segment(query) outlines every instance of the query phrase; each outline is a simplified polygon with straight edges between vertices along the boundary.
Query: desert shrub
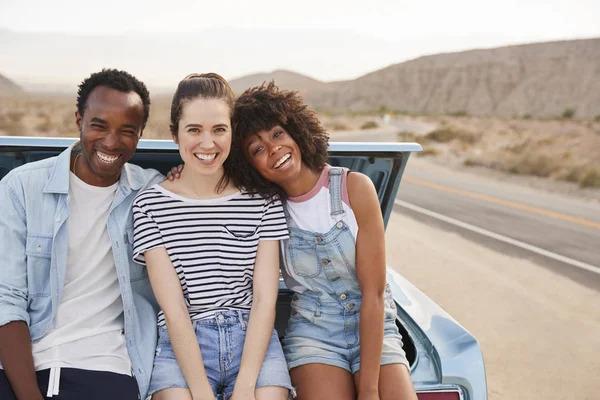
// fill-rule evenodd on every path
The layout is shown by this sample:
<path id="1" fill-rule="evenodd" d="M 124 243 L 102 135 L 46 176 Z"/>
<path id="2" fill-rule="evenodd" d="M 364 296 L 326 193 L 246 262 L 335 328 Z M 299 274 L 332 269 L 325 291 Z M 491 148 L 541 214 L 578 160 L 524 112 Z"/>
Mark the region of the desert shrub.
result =
<path id="1" fill-rule="evenodd" d="M 598 115 L 596 115 L 594 119 L 596 122 L 600 122 L 600 114 Z"/>
<path id="2" fill-rule="evenodd" d="M 369 129 L 373 129 L 378 128 L 378 126 L 377 122 L 373 121 L 366 121 L 361 127 L 362 130 Z"/>
<path id="3" fill-rule="evenodd" d="M 457 131 L 452 129 L 445 128 L 432 131 L 425 135 L 425 138 L 439 143 L 447 143 L 456 139 L 464 143 L 468 143 L 473 144 L 478 140 L 478 137 L 470 133 Z"/>
<path id="4" fill-rule="evenodd" d="M 422 139 L 423 137 L 416 134 L 412 132 L 406 131 L 401 131 L 397 133 L 397 139 L 398 141 L 409 142 L 416 142 L 420 141 L 417 139 Z"/>
<path id="5" fill-rule="evenodd" d="M 570 182 L 578 183 L 583 177 L 587 170 L 585 167 L 581 166 L 574 166 L 567 170 L 564 174 L 559 177 L 562 181 L 563 180 Z"/>
<path id="6" fill-rule="evenodd" d="M 7 115 L 10 120 L 11 121 L 15 123 L 19 123 L 23 118 L 25 114 L 24 112 L 13 110 L 12 110 L 8 112 Z"/>
<path id="7" fill-rule="evenodd" d="M 532 115 L 530 114 L 524 114 L 523 117 L 523 119 L 528 120 L 532 118 Z"/>
<path id="8" fill-rule="evenodd" d="M 50 132 L 56 128 L 56 124 L 54 124 L 50 117 L 45 117 L 41 119 L 41 120 L 35 127 L 36 131 L 44 133 L 46 133 Z"/>
<path id="9" fill-rule="evenodd" d="M 558 170 L 560 166 L 554 158 L 546 155 L 532 154 L 526 154 L 508 164 L 507 172 L 514 174 L 525 175 L 531 175 L 541 177 L 548 177 Z"/>
<path id="10" fill-rule="evenodd" d="M 468 116 L 468 112 L 464 110 L 458 110 L 456 111 L 455 111 L 447 113 L 447 115 L 455 117 L 464 117 Z"/>
<path id="11" fill-rule="evenodd" d="M 416 153 L 418 157 L 432 156 L 436 156 L 440 154 L 440 151 L 435 148 L 429 147 L 430 148 L 426 148 L 421 151 Z"/>
<path id="12" fill-rule="evenodd" d="M 334 131 L 336 131 L 349 130 L 350 128 L 345 124 L 341 122 L 332 122 L 330 125 L 330 129 Z"/>
<path id="13" fill-rule="evenodd" d="M 505 146 L 504 148 L 509 152 L 515 154 L 522 154 L 529 146 L 531 141 L 528 137 L 527 139 L 515 144 Z"/>
<path id="14" fill-rule="evenodd" d="M 465 158 L 467 159 L 463 160 L 463 165 L 468 167 L 481 165 L 481 163 L 476 160 L 475 160 L 471 158 Z"/>
<path id="15" fill-rule="evenodd" d="M 582 188 L 600 188 L 600 171 L 595 168 L 591 168 L 579 179 L 579 186 Z"/>
<path id="16" fill-rule="evenodd" d="M 563 113 L 562 116 L 563 119 L 570 119 L 574 117 L 576 112 L 577 111 L 573 108 L 566 108 Z"/>

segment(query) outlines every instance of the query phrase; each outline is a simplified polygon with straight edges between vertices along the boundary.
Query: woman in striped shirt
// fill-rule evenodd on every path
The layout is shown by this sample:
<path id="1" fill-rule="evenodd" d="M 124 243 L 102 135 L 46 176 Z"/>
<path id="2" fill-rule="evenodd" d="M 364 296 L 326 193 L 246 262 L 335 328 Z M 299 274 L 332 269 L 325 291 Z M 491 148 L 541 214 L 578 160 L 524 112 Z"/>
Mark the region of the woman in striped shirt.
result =
<path id="1" fill-rule="evenodd" d="M 288 231 L 281 203 L 276 197 L 254 194 L 241 186 L 239 175 L 242 171 L 232 149 L 231 119 L 235 97 L 228 83 L 217 74 L 193 74 L 181 81 L 173 98 L 170 129 L 186 167 L 177 181 L 166 181 L 139 194 L 134 203 L 134 260 L 147 266 L 152 287 L 161 309 L 158 317 L 159 337 L 149 392 L 155 400 L 185 399 L 284 400 L 292 388 L 284 356 L 276 332 L 273 328 L 279 276 L 279 240 L 288 238 Z"/>

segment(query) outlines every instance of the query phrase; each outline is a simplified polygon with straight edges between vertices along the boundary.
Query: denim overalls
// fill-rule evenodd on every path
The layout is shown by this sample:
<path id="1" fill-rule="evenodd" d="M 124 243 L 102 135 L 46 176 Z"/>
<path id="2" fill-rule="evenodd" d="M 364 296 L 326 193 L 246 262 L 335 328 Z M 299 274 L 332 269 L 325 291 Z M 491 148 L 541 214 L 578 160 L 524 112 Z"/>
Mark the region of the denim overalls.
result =
<path id="1" fill-rule="evenodd" d="M 341 189 L 343 175 L 347 171 L 338 167 L 332 167 L 329 172 L 331 214 L 333 227 L 326 233 L 316 233 L 299 229 L 290 217 L 286 204 L 284 207 L 291 237 L 284 243 L 284 253 L 286 268 L 284 274 L 287 281 L 291 279 L 306 289 L 303 293 L 295 293 L 291 305 L 291 315 L 284 340 L 282 342 L 289 368 L 311 363 L 321 363 L 344 368 L 353 374 L 360 369 L 359 322 L 362 297 L 356 273 L 356 241 L 350 229 L 343 220 L 344 214 Z M 397 363 L 409 365 L 402 347 L 402 339 L 395 324 L 397 313 L 396 308 L 389 286 L 386 284 L 385 299 L 385 325 L 384 342 L 381 365 Z"/>

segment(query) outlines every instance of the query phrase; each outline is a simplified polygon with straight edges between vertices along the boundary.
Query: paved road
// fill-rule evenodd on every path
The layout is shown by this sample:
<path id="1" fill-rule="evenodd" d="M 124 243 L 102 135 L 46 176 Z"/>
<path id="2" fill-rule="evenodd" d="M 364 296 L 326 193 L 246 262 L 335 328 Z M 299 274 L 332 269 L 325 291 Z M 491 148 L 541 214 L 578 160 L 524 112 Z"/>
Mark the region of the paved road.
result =
<path id="1" fill-rule="evenodd" d="M 399 203 L 397 210 L 429 224 L 453 231 L 510 255 L 522 258 L 527 258 L 596 289 L 600 290 L 600 206 L 575 199 L 546 193 L 511 184 L 500 183 L 469 174 L 449 171 L 414 158 L 409 161 L 398 195 Z M 352 134 L 335 136 L 335 141 L 390 141 L 391 133 L 376 134 Z"/>

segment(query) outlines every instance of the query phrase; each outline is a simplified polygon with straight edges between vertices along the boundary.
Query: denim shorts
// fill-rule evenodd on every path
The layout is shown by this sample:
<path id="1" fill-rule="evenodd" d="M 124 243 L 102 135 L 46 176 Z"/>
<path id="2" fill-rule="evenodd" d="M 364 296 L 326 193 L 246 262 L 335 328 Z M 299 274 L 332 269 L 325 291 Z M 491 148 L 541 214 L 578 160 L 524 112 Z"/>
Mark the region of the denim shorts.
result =
<path id="1" fill-rule="evenodd" d="M 293 297 L 292 304 L 292 311 L 285 336 L 282 342 L 285 356 L 290 369 L 306 364 L 317 363 L 335 366 L 346 370 L 353 374 L 360 370 L 360 347 L 359 326 L 360 308 L 361 300 L 360 295 L 354 298 L 346 297 L 343 304 L 333 302 L 324 304 L 311 298 L 300 294 Z M 403 348 L 402 338 L 396 325 L 397 310 L 391 293 L 387 292 L 386 296 L 383 345 L 380 365 L 397 364 L 404 364 L 410 372 L 410 366 Z"/>
<path id="2" fill-rule="evenodd" d="M 204 365 L 209 382 L 217 399 L 227 399 L 232 395 L 235 383 L 239 370 L 249 317 L 249 312 L 233 311 L 220 312 L 212 317 L 192 322 L 199 343 Z M 174 388 L 189 388 L 176 359 L 171 345 L 166 327 L 159 327 L 159 336 L 149 390 L 149 395 L 165 389 Z M 273 329 L 268 348 L 256 382 L 256 388 L 271 386 L 277 386 L 286 388 L 292 391 L 292 387 L 288 369 L 276 331 Z"/>

